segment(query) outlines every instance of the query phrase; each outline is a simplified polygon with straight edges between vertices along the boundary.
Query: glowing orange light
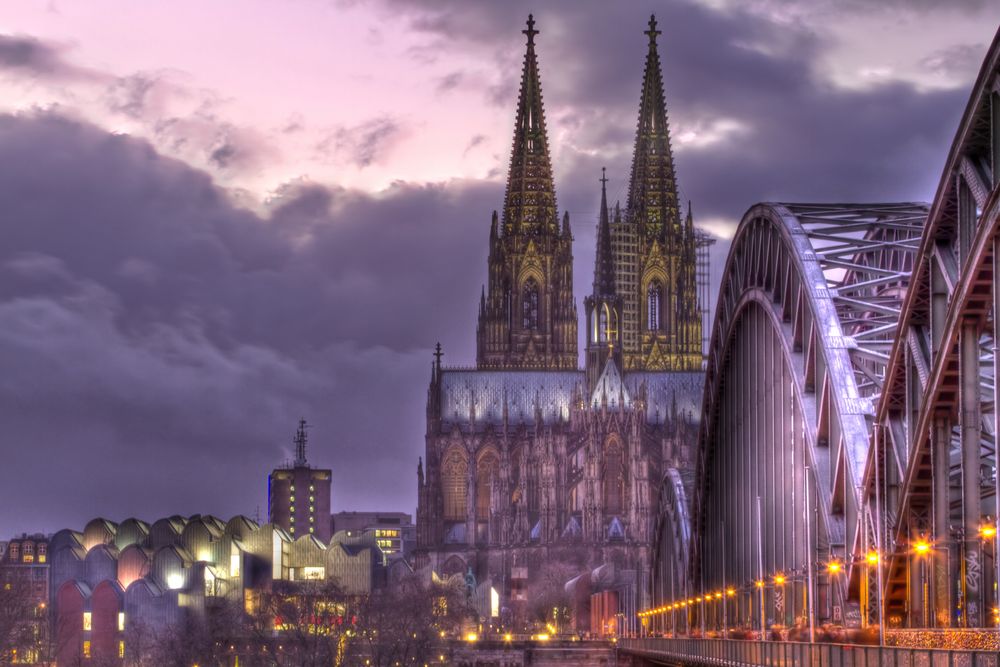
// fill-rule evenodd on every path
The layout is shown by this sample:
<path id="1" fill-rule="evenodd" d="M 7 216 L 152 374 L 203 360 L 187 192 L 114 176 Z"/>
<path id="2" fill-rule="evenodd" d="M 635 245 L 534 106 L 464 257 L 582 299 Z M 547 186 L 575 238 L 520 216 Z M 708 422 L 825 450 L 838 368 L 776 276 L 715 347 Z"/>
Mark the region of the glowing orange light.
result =
<path id="1" fill-rule="evenodd" d="M 984 538 L 991 539 L 997 535 L 996 527 L 990 524 L 984 524 L 980 529 L 980 535 Z"/>
<path id="2" fill-rule="evenodd" d="M 840 572 L 842 568 L 841 563 L 837 561 L 830 561 L 827 565 L 828 572 L 832 574 L 836 574 Z"/>
<path id="3" fill-rule="evenodd" d="M 871 565 L 875 565 L 879 563 L 879 557 L 878 553 L 874 551 L 870 551 L 866 557 L 867 562 Z"/>
<path id="4" fill-rule="evenodd" d="M 775 583 L 778 585 L 784 585 L 786 581 L 786 577 L 785 576 L 781 574 L 777 574 L 774 579 Z"/>
<path id="5" fill-rule="evenodd" d="M 764 582 L 760 580 L 759 580 L 755 582 L 756 587 L 759 588 L 763 588 L 764 586 Z"/>
<path id="6" fill-rule="evenodd" d="M 924 555 L 928 553 L 931 549 L 931 545 L 926 541 L 921 539 L 914 543 L 914 549 L 916 553 L 920 555 Z"/>
<path id="7" fill-rule="evenodd" d="M 735 589 L 733 588 L 729 588 L 726 592 L 727 596 L 731 597 L 735 596 Z"/>

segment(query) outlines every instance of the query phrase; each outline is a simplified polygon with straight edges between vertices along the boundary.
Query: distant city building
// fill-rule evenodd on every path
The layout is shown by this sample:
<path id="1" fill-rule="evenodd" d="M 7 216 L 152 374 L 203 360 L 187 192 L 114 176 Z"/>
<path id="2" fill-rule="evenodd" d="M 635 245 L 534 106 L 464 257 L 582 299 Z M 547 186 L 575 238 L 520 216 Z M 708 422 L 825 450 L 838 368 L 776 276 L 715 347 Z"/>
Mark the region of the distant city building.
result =
<path id="1" fill-rule="evenodd" d="M 294 538 L 311 534 L 324 543 L 329 542 L 332 535 L 330 516 L 331 482 L 332 470 L 309 467 L 306 457 L 307 427 L 305 420 L 301 420 L 295 437 L 296 457 L 292 465 L 276 469 L 270 474 L 268 482 L 268 514 L 269 522 L 284 529 Z"/>
<path id="2" fill-rule="evenodd" d="M 113 664 L 130 655 L 129 641 L 161 636 L 166 629 L 189 620 L 205 620 L 219 601 L 228 600 L 251 606 L 256 592 L 269 590 L 275 581 L 335 580 L 348 595 L 366 595 L 387 581 L 385 556 L 369 537 L 338 533 L 326 544 L 310 533 L 294 538 L 280 526 L 259 524 L 241 515 L 226 522 L 206 514 L 187 517 L 173 516 L 149 523 L 134 518 L 118 523 L 99 518 L 88 523 L 82 532 L 63 530 L 54 535 L 48 545 L 51 586 L 48 598 L 59 666 L 79 665 L 81 660 L 94 660 L 94 664 Z"/>
<path id="3" fill-rule="evenodd" d="M 415 543 L 415 528 L 411 514 L 399 512 L 378 512 L 344 511 L 331 515 L 332 527 L 335 532 L 345 531 L 350 535 L 370 535 L 388 557 L 408 557 Z"/>
<path id="4" fill-rule="evenodd" d="M 650 555 L 655 543 L 668 537 L 653 533 L 661 489 L 667 483 L 690 484 L 704 381 L 699 277 L 707 277 L 707 263 L 689 205 L 685 213 L 679 201 L 656 38 L 660 33 L 651 17 L 626 206 L 608 205 L 605 175 L 601 175 L 593 288 L 580 319 L 574 302 L 572 242 L 569 216 L 558 212 L 534 39 L 538 33 L 530 16 L 503 212 L 494 211 L 489 228 L 488 277 L 479 302 L 476 369 L 445 367 L 438 346 L 427 396 L 425 460 L 417 465 L 418 492 L 416 568 L 428 566 L 443 577 L 466 573 L 496 586 L 502 607 L 521 611 L 554 565 L 581 574 L 611 562 L 618 574 L 575 591 L 586 608 L 592 594 L 615 591 L 600 597 L 597 619 L 620 613 L 631 630 L 648 597 Z M 585 368 L 578 368 L 578 321 L 584 325 Z M 579 610 L 576 629 L 593 631 L 589 609 Z"/>

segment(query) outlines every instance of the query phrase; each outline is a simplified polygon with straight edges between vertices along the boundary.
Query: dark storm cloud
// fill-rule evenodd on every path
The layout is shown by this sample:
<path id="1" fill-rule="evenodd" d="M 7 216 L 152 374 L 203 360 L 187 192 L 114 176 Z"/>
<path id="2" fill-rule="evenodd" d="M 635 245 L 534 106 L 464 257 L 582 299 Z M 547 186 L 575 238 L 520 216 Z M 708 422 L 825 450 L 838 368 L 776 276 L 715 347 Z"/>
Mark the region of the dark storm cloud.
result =
<path id="1" fill-rule="evenodd" d="M 288 439 L 299 415 L 314 422 L 312 460 L 334 468 L 334 507 L 411 510 L 415 499 L 414 464 L 421 449 L 429 348 L 440 338 L 450 363 L 472 361 L 476 309 L 485 260 L 490 211 L 500 206 L 508 153 L 497 156 L 491 182 L 398 183 L 378 195 L 306 182 L 291 183 L 275 194 L 264 217 L 236 207 L 204 174 L 161 156 L 145 143 L 50 115 L 0 118 L 0 358 L 5 372 L 0 375 L 0 506 L 20 508 L 0 518 L 0 533 L 79 524 L 93 514 L 211 512 L 225 515 L 263 505 L 266 471 L 289 454 Z M 771 22 L 766 15 L 718 11 L 683 3 L 585 3 L 565 1 L 540 6 L 538 47 L 561 210 L 572 214 L 577 299 L 590 289 L 600 169 L 608 167 L 610 200 L 624 203 L 650 11 L 656 11 L 682 199 L 693 199 L 696 218 L 737 220 L 750 205 L 761 200 L 885 200 L 930 198 L 968 90 L 922 92 L 907 84 L 887 83 L 860 90 L 839 89 L 822 79 L 815 64 L 829 45 L 804 25 Z M 481 131 L 509 140 L 523 55 L 525 3 L 434 2 L 393 4 L 392 13 L 431 35 L 425 61 L 441 61 L 464 49 L 477 49 L 496 63 L 496 79 L 471 81 L 511 112 L 509 124 Z M 156 139 L 186 155 L 193 152 L 228 169 L 251 169 L 267 156 L 255 137 L 225 124 L 208 108 L 189 117 L 157 119 Z M 361 168 L 387 158 L 407 128 L 389 117 L 332 129 L 320 150 Z M 151 92 L 138 80 L 113 90 L 121 113 L 148 113 Z M 932 55 L 959 80 L 972 79 L 983 49 Z M 16 479 L 50 479 L 55 492 L 39 495 L 28 507 Z M 720 243 L 712 254 L 717 274 L 726 250 Z"/>
<path id="2" fill-rule="evenodd" d="M 0 35 L 0 70 L 7 70 L 31 77 L 57 77 L 82 75 L 83 71 L 65 61 L 61 49 L 30 36 L 20 35 Z"/>
<path id="3" fill-rule="evenodd" d="M 277 195 L 266 218 L 235 207 L 206 175 L 157 154 L 147 143 L 51 115 L 0 116 L 0 198 L 6 202 L 0 233 L 0 381 L 0 452 L 0 504 L 20 510 L 0 518 L 0 532 L 78 525 L 89 515 L 138 511 L 147 516 L 177 512 L 251 513 L 263 500 L 267 469 L 288 457 L 290 436 L 299 415 L 314 422 L 312 460 L 335 468 L 335 506 L 354 508 L 384 504 L 412 510 L 414 463 L 422 441 L 420 425 L 432 344 L 440 337 L 450 358 L 468 358 L 491 205 L 501 196 L 497 186 L 458 182 L 445 186 L 398 185 L 378 195 L 307 184 L 290 185 Z M 53 490 L 23 504 L 16 479 L 45 479 Z M 392 479 L 391 488 L 371 482 Z"/>
<path id="4" fill-rule="evenodd" d="M 601 166 L 608 166 L 613 189 L 624 184 L 631 155 L 647 41 L 644 31 L 651 12 L 656 14 L 661 32 L 659 43 L 682 198 L 694 200 L 698 216 L 736 220 L 754 202 L 766 199 L 802 200 L 927 199 L 932 193 L 967 90 L 921 92 L 909 84 L 891 82 L 861 90 L 842 89 L 823 79 L 817 62 L 831 46 L 827 38 L 803 23 L 772 20 L 766 12 L 735 9 L 717 10 L 693 3 L 672 2 L 600 3 L 556 2 L 538 6 L 526 2 L 467 4 L 456 0 L 386 1 L 393 11 L 409 17 L 412 26 L 440 38 L 442 47 L 453 41 L 492 56 L 505 75 L 495 87 L 506 105 L 513 107 L 523 54 L 523 21 L 533 10 L 540 33 L 536 39 L 547 112 L 564 129 L 567 142 L 550 141 L 556 156 L 557 187 L 562 205 L 592 219 L 598 194 L 593 182 Z M 973 79 L 986 46 L 972 45 L 935 54 L 934 66 L 947 69 L 958 81 Z M 899 13 L 923 11 L 931 5 L 899 3 Z M 713 127 L 725 121 L 733 130 L 710 141 Z M 575 225 L 576 237 L 593 232 Z M 966 2 L 965 9 L 977 9 L 977 2 Z"/>

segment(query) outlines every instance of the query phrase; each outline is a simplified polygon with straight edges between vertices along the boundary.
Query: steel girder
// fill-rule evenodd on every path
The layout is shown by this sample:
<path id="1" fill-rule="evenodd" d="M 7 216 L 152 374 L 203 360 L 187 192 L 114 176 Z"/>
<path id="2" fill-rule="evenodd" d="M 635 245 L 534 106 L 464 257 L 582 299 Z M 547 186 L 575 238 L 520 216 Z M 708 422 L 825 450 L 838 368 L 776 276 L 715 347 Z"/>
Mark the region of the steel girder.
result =
<path id="1" fill-rule="evenodd" d="M 898 334 L 888 357 L 884 388 L 877 409 L 872 452 L 865 469 L 863 497 L 868 540 L 884 545 L 884 610 L 890 625 L 905 624 L 910 626 L 997 625 L 986 609 L 997 604 L 992 589 L 995 564 L 987 563 L 995 546 L 976 535 L 985 515 L 997 516 L 994 502 L 996 410 L 995 328 L 996 262 L 1000 184 L 1000 32 L 983 65 L 952 146 L 915 259 L 912 282 L 902 305 Z M 922 554 L 914 553 L 917 539 L 930 545 Z"/>
<path id="2" fill-rule="evenodd" d="M 654 533 L 650 582 L 651 594 L 650 598 L 656 606 L 675 600 L 686 599 L 692 591 L 688 577 L 691 548 L 691 521 L 688 513 L 689 505 L 682 473 L 674 468 L 668 468 L 660 486 Z M 660 632 L 681 630 L 687 620 L 683 614 L 671 613 L 652 616 L 650 622 L 653 630 Z"/>
<path id="3" fill-rule="evenodd" d="M 736 588 L 735 599 L 726 603 L 727 623 L 758 627 L 762 608 L 768 621 L 789 624 L 804 615 L 804 588 L 809 565 L 835 558 L 849 566 L 872 417 L 912 261 L 928 207 L 919 203 L 869 205 L 760 204 L 747 211 L 734 238 L 724 272 L 708 359 L 692 517 L 694 521 L 689 576 L 696 592 Z M 845 576 L 819 577 L 820 618 L 834 616 L 845 598 Z M 805 495 L 807 484 L 814 517 L 807 523 Z M 757 521 L 756 498 L 760 497 L 761 521 Z"/>

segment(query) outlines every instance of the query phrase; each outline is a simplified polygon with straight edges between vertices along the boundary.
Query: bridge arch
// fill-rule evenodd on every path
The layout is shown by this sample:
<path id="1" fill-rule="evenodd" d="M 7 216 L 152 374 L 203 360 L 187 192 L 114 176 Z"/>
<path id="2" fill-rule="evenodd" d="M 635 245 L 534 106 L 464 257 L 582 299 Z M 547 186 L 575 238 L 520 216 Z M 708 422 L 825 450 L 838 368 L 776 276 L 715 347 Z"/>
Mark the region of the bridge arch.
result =
<path id="1" fill-rule="evenodd" d="M 692 529 L 688 581 L 695 594 L 688 598 L 687 622 L 760 628 L 762 614 L 766 624 L 793 625 L 805 618 L 805 589 L 812 566 L 821 620 L 845 613 L 849 578 L 818 571 L 818 565 L 836 561 L 847 572 L 856 540 L 862 483 L 873 414 L 907 276 L 927 207 L 918 204 L 842 205 L 768 203 L 754 206 L 745 215 L 734 238 L 724 272 L 708 360 L 691 511 Z M 654 608 L 673 607 L 661 591 L 653 590 Z"/>
<path id="2" fill-rule="evenodd" d="M 868 541 L 882 546 L 882 607 L 888 627 L 996 627 L 998 619 L 991 610 L 998 606 L 996 540 L 980 532 L 985 524 L 996 530 L 998 513 L 995 445 L 997 428 L 997 317 L 1000 197 L 1000 32 L 984 61 L 950 151 L 915 259 L 912 282 L 902 306 L 898 333 L 887 362 L 885 389 L 878 404 L 864 483 L 865 531 Z M 858 582 L 873 593 L 880 587 L 875 567 Z M 879 601 L 874 593 L 866 599 L 874 610 Z"/>

